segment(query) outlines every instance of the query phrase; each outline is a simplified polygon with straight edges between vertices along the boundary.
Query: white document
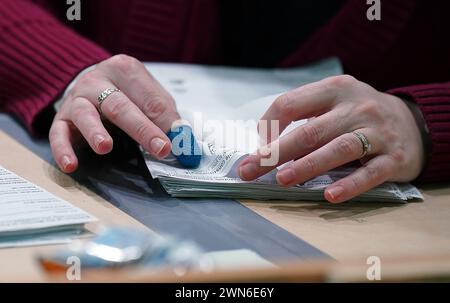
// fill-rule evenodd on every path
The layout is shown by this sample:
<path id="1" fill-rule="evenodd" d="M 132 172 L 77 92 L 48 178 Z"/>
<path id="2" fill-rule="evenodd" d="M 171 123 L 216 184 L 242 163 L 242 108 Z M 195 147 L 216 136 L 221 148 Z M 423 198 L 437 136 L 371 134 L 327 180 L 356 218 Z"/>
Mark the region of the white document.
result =
<path id="1" fill-rule="evenodd" d="M 145 161 L 153 178 L 158 178 L 165 189 L 171 195 L 177 197 L 207 197 L 266 200 L 270 199 L 291 200 L 307 200 L 320 201 L 324 200 L 323 191 L 328 185 L 354 171 L 352 167 L 342 168 L 328 172 L 304 183 L 290 188 L 284 188 L 277 185 L 275 170 L 254 181 L 248 182 L 243 181 L 237 176 L 236 171 L 239 161 L 247 154 L 255 151 L 259 145 L 259 136 L 257 130 L 257 122 L 275 99 L 281 93 L 311 82 L 343 73 L 339 63 L 336 59 L 329 59 L 310 66 L 280 70 L 251 69 L 175 64 L 152 63 L 145 65 L 175 99 L 181 116 L 190 123 L 203 152 L 200 166 L 195 169 L 187 169 L 180 167 L 174 157 L 170 156 L 160 162 L 144 152 Z M 386 183 L 361 195 L 353 200 L 372 201 L 404 202 L 411 199 L 423 199 L 420 193 L 413 185 Z M 285 134 L 307 121 L 301 120 L 291 124 L 281 135 Z"/>
<path id="2" fill-rule="evenodd" d="M 199 167 L 195 169 L 188 169 L 181 167 L 172 155 L 162 160 L 157 160 L 144 151 L 144 156 L 146 164 L 153 178 L 158 178 L 165 189 L 171 196 L 180 197 L 227 198 L 269 200 L 297 200 L 324 201 L 323 190 L 329 185 L 354 171 L 353 167 L 340 168 L 323 174 L 304 183 L 288 188 L 280 187 L 276 181 L 276 169 L 253 181 L 243 181 L 238 177 L 236 172 L 239 162 L 246 154 L 238 151 L 224 148 L 217 148 L 211 144 L 202 143 L 203 156 Z M 414 199 L 422 199 L 421 193 L 413 186 L 409 184 L 399 184 L 387 182 L 353 199 L 355 201 L 402 202 Z"/>
<path id="3" fill-rule="evenodd" d="M 93 234 L 87 230 L 78 228 L 75 228 L 60 232 L 56 231 L 49 231 L 45 233 L 40 234 L 24 235 L 14 236 L 8 237 L 0 236 L 0 248 L 24 247 L 31 246 L 55 245 L 58 244 L 68 244 L 77 239 L 88 237 L 91 237 Z"/>
<path id="4" fill-rule="evenodd" d="M 10 171 L 0 166 L 0 247 L 11 246 L 23 246 L 24 243 L 35 244 L 55 243 L 66 242 L 73 237 L 83 233 L 83 227 L 85 223 L 96 221 L 95 217 L 22 178 Z"/>

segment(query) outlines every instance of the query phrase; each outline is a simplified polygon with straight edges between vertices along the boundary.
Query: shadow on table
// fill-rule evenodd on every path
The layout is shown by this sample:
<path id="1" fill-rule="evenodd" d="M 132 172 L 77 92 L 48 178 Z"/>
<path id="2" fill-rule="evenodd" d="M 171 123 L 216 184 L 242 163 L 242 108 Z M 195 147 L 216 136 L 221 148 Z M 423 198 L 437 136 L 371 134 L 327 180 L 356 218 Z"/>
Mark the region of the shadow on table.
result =
<path id="1" fill-rule="evenodd" d="M 129 195 L 152 195 L 152 197 L 159 194 L 165 194 L 158 181 L 152 179 L 148 171 L 136 145 L 128 139 L 115 139 L 113 151 L 109 154 L 101 156 L 97 155 L 87 148 L 76 151 L 79 158 L 79 168 L 71 175 L 76 181 L 94 191 L 108 201 L 114 204 L 116 197 L 104 188 L 124 189 Z"/>
<path id="2" fill-rule="evenodd" d="M 401 207 L 405 207 L 405 204 L 393 203 L 389 203 L 351 202 L 340 204 L 331 204 L 327 202 L 300 202 L 296 203 L 277 205 L 273 205 L 269 208 L 282 212 L 286 212 L 304 217 L 319 217 L 327 221 L 345 221 L 349 220 L 358 221 L 362 221 L 366 218 L 393 211 Z"/>

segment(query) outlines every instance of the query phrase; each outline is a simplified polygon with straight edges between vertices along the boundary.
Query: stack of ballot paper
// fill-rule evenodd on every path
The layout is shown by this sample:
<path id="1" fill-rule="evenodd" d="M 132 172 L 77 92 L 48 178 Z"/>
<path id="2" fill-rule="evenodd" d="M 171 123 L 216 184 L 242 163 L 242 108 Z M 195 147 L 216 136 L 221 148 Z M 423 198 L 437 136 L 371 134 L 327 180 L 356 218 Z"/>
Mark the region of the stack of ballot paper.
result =
<path id="1" fill-rule="evenodd" d="M 84 229 L 84 224 L 89 222 L 96 221 L 96 218 L 80 209 L 22 178 L 10 171 L 0 166 L 0 248 L 5 247 L 11 247 L 48 244 L 66 243 L 74 238 L 82 236 L 89 233 Z"/>
<path id="2" fill-rule="evenodd" d="M 300 68 L 280 69 L 252 69 L 174 64 L 149 63 L 146 66 L 175 99 L 181 116 L 193 127 L 194 134 L 202 147 L 203 155 L 199 168 L 194 169 L 183 169 L 172 156 L 159 162 L 143 150 L 147 166 L 153 178 L 157 178 L 169 194 L 176 197 L 208 197 L 265 200 L 269 199 L 290 200 L 306 200 L 319 201 L 324 200 L 323 193 L 325 187 L 352 172 L 355 168 L 347 167 L 328 172 L 304 183 L 290 188 L 279 187 L 275 180 L 276 170 L 252 182 L 242 181 L 237 175 L 236 168 L 240 160 L 247 154 L 254 152 L 259 145 L 259 136 L 257 130 L 257 122 L 279 94 L 308 83 L 317 81 L 329 76 L 341 74 L 342 70 L 337 59 L 328 59 L 316 64 Z M 354 200 L 367 201 L 377 201 L 402 202 L 412 199 L 423 199 L 420 193 L 413 185 L 386 183 L 359 196 Z M 292 123 L 281 135 L 308 121 L 303 120 Z"/>
<path id="3" fill-rule="evenodd" d="M 275 177 L 275 170 L 254 181 L 249 182 L 243 181 L 236 175 L 236 168 L 240 159 L 246 155 L 235 150 L 217 149 L 211 144 L 203 144 L 203 156 L 200 166 L 195 169 L 186 169 L 181 167 L 173 156 L 160 161 L 151 157 L 148 153 L 144 152 L 146 163 L 152 176 L 159 179 L 166 191 L 174 197 L 208 197 L 267 200 L 271 199 L 280 200 L 301 200 L 324 201 L 323 192 L 325 187 L 348 174 L 355 169 L 350 167 L 338 169 L 319 176 L 302 184 L 289 188 L 285 188 L 277 185 Z M 421 193 L 413 186 L 408 184 L 386 183 L 361 195 L 353 200 L 359 201 L 402 202 L 412 199 L 422 199 Z"/>

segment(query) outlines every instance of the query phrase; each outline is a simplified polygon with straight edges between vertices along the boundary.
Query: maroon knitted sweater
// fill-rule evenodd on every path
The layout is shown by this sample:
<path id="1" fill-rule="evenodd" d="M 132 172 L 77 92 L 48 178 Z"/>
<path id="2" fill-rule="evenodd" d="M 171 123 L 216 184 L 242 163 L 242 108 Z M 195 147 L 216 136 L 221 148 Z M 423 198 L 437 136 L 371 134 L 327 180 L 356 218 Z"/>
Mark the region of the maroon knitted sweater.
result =
<path id="1" fill-rule="evenodd" d="M 219 0 L 115 0 L 82 1 L 82 21 L 66 21 L 66 1 L 49 0 L 0 0 L 0 110 L 13 114 L 23 121 L 32 133 L 37 115 L 60 95 L 75 76 L 83 69 L 116 53 L 125 53 L 144 61 L 160 61 L 222 64 L 221 28 Z M 290 55 L 279 63 L 280 67 L 297 66 L 330 56 L 337 56 L 342 62 L 346 72 L 380 90 L 387 90 L 391 93 L 408 97 L 417 103 L 422 112 L 431 136 L 431 146 L 426 167 L 420 179 L 427 181 L 450 179 L 450 82 L 450 18 L 445 18 L 450 11 L 450 3 L 446 1 L 396 0 L 382 1 L 381 12 L 381 21 L 369 21 L 366 16 L 367 5 L 365 0 L 348 0 L 336 15 L 314 33 Z"/>

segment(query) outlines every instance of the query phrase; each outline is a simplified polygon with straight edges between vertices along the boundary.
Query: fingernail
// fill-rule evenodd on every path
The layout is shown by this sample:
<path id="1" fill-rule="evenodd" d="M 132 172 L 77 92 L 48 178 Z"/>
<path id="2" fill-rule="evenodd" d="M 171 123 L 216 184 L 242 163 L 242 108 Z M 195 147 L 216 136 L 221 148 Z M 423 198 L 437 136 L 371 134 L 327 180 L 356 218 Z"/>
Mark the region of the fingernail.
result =
<path id="1" fill-rule="evenodd" d="M 98 149 L 100 145 L 104 140 L 105 142 L 105 137 L 101 135 L 97 134 L 99 135 L 95 135 L 94 138 L 94 143 L 97 149 Z"/>
<path id="2" fill-rule="evenodd" d="M 276 178 L 277 176 L 277 178 L 278 183 L 285 185 L 287 185 L 295 181 L 295 174 L 294 170 L 290 168 L 286 168 L 278 172 Z"/>
<path id="3" fill-rule="evenodd" d="M 246 180 L 255 178 L 258 172 L 258 166 L 254 163 L 251 162 L 239 167 L 239 175 L 241 178 L 242 179 L 246 179 Z"/>
<path id="4" fill-rule="evenodd" d="M 62 157 L 62 165 L 64 170 L 68 169 L 67 168 L 71 163 L 71 162 L 68 156 L 67 157 L 66 155 Z"/>
<path id="5" fill-rule="evenodd" d="M 153 139 L 152 138 L 150 145 L 152 151 L 155 155 L 159 155 L 162 150 L 166 144 L 166 143 L 167 142 L 162 139 L 157 137 Z"/>
<path id="6" fill-rule="evenodd" d="M 335 186 L 327 190 L 328 193 L 334 201 L 335 200 L 339 198 L 339 197 L 344 191 L 343 187 L 339 186 Z"/>

